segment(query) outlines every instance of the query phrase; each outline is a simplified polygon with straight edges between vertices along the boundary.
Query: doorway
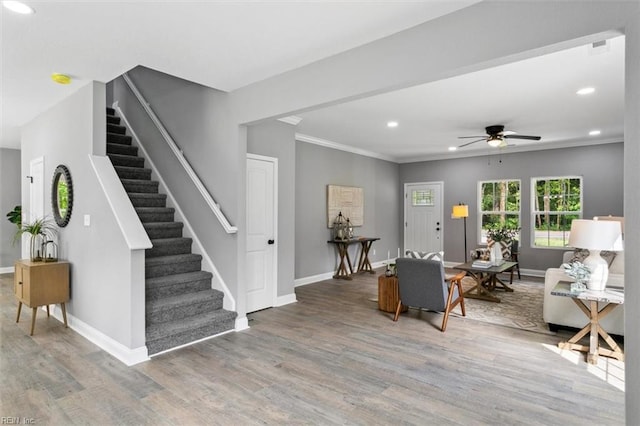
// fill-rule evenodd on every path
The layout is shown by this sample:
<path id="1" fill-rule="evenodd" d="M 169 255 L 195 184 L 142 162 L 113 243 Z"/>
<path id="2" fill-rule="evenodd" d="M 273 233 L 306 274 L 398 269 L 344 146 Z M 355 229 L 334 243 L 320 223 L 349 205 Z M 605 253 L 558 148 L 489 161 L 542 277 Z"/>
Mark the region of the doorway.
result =
<path id="1" fill-rule="evenodd" d="M 248 154 L 247 159 L 246 183 L 247 187 L 247 225 L 246 230 L 247 246 L 247 293 L 246 297 L 247 305 L 247 313 L 275 306 L 277 294 L 277 249 L 278 245 L 277 232 L 277 158 Z"/>
<path id="2" fill-rule="evenodd" d="M 404 242 L 404 253 L 408 250 L 427 252 L 437 252 L 443 250 L 442 230 L 443 218 L 442 202 L 443 192 L 443 182 L 428 182 L 426 183 L 408 183 L 404 185 L 405 200 L 404 217 L 405 221 Z"/>

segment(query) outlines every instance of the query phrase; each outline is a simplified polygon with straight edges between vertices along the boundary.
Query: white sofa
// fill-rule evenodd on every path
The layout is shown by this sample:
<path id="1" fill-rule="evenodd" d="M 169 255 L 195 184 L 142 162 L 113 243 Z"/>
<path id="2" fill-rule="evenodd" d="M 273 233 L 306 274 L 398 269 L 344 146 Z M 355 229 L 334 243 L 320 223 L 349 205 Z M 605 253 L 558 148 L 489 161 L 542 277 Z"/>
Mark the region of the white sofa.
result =
<path id="1" fill-rule="evenodd" d="M 543 313 L 543 318 L 552 330 L 560 326 L 567 326 L 581 329 L 588 323 L 588 319 L 571 298 L 551 295 L 553 289 L 559 281 L 573 281 L 564 272 L 561 267 L 547 269 L 545 276 L 545 283 Z M 600 323 L 607 333 L 624 336 L 624 304 L 612 310 Z M 606 287 L 613 287 L 624 288 L 624 251 L 617 253 L 609 269 L 609 276 Z M 563 263 L 568 263 L 574 254 L 571 250 L 563 254 Z M 598 308 L 602 309 L 603 305 Z"/>

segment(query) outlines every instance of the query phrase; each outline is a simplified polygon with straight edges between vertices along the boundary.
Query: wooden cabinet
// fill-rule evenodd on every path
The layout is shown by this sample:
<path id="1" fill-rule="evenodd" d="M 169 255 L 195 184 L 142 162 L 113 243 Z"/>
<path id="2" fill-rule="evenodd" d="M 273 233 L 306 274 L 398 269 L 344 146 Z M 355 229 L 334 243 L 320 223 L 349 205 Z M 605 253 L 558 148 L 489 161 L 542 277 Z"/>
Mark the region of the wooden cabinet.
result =
<path id="1" fill-rule="evenodd" d="M 19 322 L 22 306 L 24 304 L 32 309 L 31 335 L 33 335 L 37 310 L 38 306 L 46 306 L 49 316 L 49 305 L 60 303 L 62 311 L 65 327 L 67 326 L 66 308 L 65 304 L 69 299 L 69 263 L 65 261 L 49 262 L 33 262 L 29 260 L 20 260 L 15 263 L 14 284 L 14 293 L 18 301 L 18 309 L 16 322 Z"/>

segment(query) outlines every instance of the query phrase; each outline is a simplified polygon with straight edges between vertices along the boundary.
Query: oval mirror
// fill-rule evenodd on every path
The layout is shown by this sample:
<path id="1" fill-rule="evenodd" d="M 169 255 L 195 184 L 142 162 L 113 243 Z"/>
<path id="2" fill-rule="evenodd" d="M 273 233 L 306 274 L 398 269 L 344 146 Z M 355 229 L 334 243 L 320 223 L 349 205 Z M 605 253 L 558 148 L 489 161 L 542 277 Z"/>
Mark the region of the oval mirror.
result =
<path id="1" fill-rule="evenodd" d="M 55 221 L 60 227 L 66 226 L 69 222 L 72 210 L 73 202 L 73 187 L 70 173 L 67 167 L 63 165 L 59 165 L 55 170 L 53 177 L 51 197 L 52 203 L 52 208 Z"/>

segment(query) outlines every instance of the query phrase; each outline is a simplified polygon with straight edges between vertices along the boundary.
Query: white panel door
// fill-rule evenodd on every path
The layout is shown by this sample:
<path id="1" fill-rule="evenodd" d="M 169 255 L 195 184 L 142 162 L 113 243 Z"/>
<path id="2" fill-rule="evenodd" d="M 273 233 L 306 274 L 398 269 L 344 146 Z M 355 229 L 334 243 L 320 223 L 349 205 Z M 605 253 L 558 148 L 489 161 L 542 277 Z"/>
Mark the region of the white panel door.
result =
<path id="1" fill-rule="evenodd" d="M 405 184 L 405 230 L 404 234 L 405 250 L 411 250 L 428 252 L 441 251 L 443 247 L 442 236 L 442 183 L 419 183 Z"/>
<path id="2" fill-rule="evenodd" d="M 249 156 L 247 160 L 247 264 L 247 309 L 247 313 L 274 306 L 276 301 L 276 257 L 277 249 L 275 213 L 276 203 L 275 177 L 276 167 L 276 160 L 265 157 Z"/>

